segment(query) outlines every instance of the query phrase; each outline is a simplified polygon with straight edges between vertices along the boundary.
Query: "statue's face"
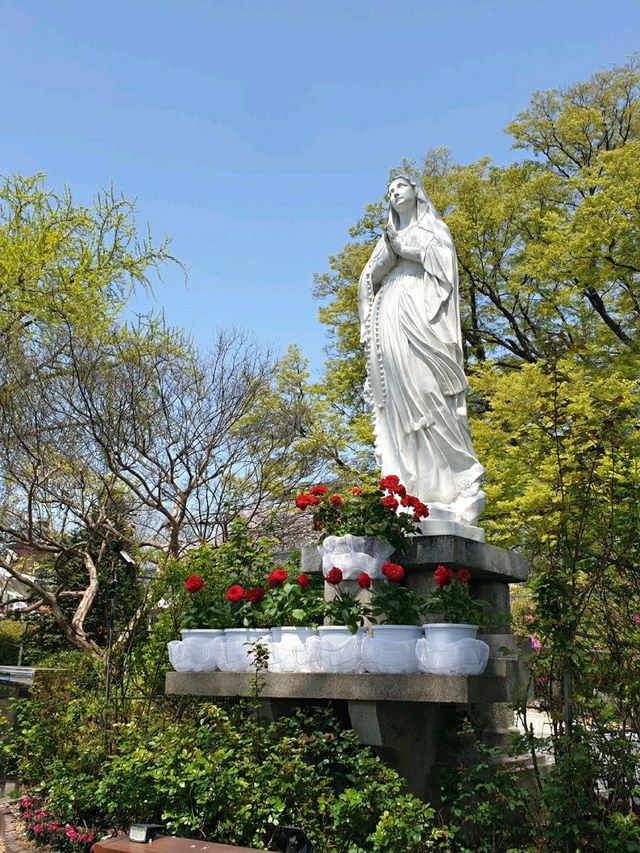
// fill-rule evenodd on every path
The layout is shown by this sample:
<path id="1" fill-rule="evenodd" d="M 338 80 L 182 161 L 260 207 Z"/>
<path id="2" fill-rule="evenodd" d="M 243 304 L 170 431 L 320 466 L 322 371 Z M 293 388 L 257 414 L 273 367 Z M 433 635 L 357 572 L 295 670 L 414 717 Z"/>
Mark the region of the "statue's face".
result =
<path id="1" fill-rule="evenodd" d="M 390 203 L 393 209 L 397 211 L 408 209 L 416 204 L 416 193 L 414 187 L 405 178 L 398 178 L 391 181 L 388 188 Z"/>

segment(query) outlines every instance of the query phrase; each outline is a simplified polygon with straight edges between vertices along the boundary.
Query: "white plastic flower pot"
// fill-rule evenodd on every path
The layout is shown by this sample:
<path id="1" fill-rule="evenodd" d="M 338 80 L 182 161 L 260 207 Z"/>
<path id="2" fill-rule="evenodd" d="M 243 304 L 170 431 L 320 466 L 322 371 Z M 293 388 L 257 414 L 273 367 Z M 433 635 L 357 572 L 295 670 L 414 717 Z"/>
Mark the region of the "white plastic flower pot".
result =
<path id="1" fill-rule="evenodd" d="M 183 641 L 190 640 L 199 639 L 203 641 L 224 637 L 224 629 L 202 628 L 196 629 L 184 629 L 180 632 Z"/>
<path id="2" fill-rule="evenodd" d="M 317 637 L 311 638 L 307 641 L 312 671 L 331 673 L 354 673 L 363 671 L 362 656 L 362 643 L 365 633 L 363 629 L 359 629 L 356 634 L 352 634 L 346 626 L 319 626 Z"/>
<path id="3" fill-rule="evenodd" d="M 224 652 L 220 661 L 220 669 L 224 671 L 236 671 L 247 672 L 255 669 L 255 660 L 254 643 L 259 642 L 268 646 L 270 641 L 270 632 L 266 629 L 235 628 L 237 629 L 225 629 Z"/>
<path id="4" fill-rule="evenodd" d="M 182 640 L 169 642 L 168 649 L 170 662 L 176 671 L 214 671 L 219 668 L 220 662 L 224 649 L 224 631 L 220 629 L 194 629 L 181 631 Z"/>
<path id="5" fill-rule="evenodd" d="M 382 578 L 381 567 L 395 550 L 388 542 L 369 537 L 355 536 L 348 534 L 344 536 L 329 536 L 317 547 L 322 559 L 323 573 L 325 577 L 332 567 L 336 567 L 342 570 L 343 578 L 347 580 L 355 580 L 360 572 L 365 572 L 373 578 Z"/>
<path id="6" fill-rule="evenodd" d="M 411 673 L 419 671 L 415 652 L 416 644 L 422 633 L 422 628 L 417 626 L 382 625 L 372 627 L 372 636 L 364 637 L 362 643 L 362 658 L 365 670 L 372 673 Z"/>
<path id="7" fill-rule="evenodd" d="M 283 626 L 271 628 L 271 638 L 268 645 L 270 653 L 269 662 L 269 671 L 276 672 L 312 672 L 312 667 L 309 652 L 309 644 L 317 635 L 316 629 L 308 627 Z"/>
<path id="8" fill-rule="evenodd" d="M 473 625 L 441 623 L 424 626 L 425 638 L 418 640 L 416 647 L 416 657 L 420 671 L 432 674 L 459 675 L 480 675 L 486 667 L 489 657 L 490 647 L 482 641 L 475 639 L 478 628 Z"/>
<path id="9" fill-rule="evenodd" d="M 427 641 L 435 647 L 443 647 L 463 639 L 475 639 L 478 631 L 478 626 L 464 623 L 434 623 L 423 625 L 424 635 Z"/>

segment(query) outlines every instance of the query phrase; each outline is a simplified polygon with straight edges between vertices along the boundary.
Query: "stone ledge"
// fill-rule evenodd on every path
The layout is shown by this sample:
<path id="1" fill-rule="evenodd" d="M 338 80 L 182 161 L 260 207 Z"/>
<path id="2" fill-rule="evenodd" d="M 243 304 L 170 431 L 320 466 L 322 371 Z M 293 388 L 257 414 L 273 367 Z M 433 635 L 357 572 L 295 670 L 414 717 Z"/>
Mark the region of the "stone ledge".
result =
<path id="1" fill-rule="evenodd" d="M 350 674 L 266 673 L 260 675 L 260 699 L 303 699 L 412 702 L 421 703 L 455 704 L 509 702 L 510 680 L 503 673 L 469 677 L 420 674 Z M 165 691 L 167 695 L 188 695 L 204 697 L 250 697 L 253 692 L 251 683 L 254 678 L 253 673 L 219 672 L 171 672 L 166 675 Z"/>
<path id="2" fill-rule="evenodd" d="M 466 567 L 472 570 L 475 580 L 496 581 L 507 583 L 524 582 L 528 577 L 528 561 L 522 555 L 489 544 L 458 536 L 448 535 L 413 536 L 404 550 L 395 552 L 391 557 L 403 565 L 408 573 L 434 569 L 436 565 L 443 563 L 452 568 Z M 321 561 L 316 546 L 307 545 L 302 547 L 302 566 L 305 572 L 321 572 Z"/>

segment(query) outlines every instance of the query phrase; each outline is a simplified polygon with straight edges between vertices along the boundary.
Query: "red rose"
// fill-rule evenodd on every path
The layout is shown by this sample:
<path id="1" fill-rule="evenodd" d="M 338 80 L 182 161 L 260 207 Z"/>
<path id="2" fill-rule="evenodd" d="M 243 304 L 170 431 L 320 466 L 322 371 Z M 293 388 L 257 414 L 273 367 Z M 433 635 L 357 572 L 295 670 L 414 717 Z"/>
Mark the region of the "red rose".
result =
<path id="1" fill-rule="evenodd" d="M 342 506 L 344 503 L 343 499 L 340 495 L 336 494 L 333 495 L 329 497 L 329 503 L 335 506 Z"/>
<path id="2" fill-rule="evenodd" d="M 185 582 L 184 585 L 185 590 L 192 594 L 197 592 L 201 590 L 205 585 L 202 577 L 196 574 L 193 574 L 188 577 Z"/>
<path id="3" fill-rule="evenodd" d="M 227 600 L 231 603 L 236 603 L 240 601 L 244 598 L 244 590 L 242 586 L 236 584 L 228 588 L 226 592 L 226 596 Z"/>
<path id="4" fill-rule="evenodd" d="M 320 496 L 328 494 L 328 488 L 322 484 L 318 484 L 309 489 L 309 494 L 313 496 Z"/>
<path id="5" fill-rule="evenodd" d="M 310 496 L 305 493 L 301 493 L 296 496 L 295 501 L 295 506 L 299 509 L 305 511 L 309 504 L 308 501 Z"/>
<path id="6" fill-rule="evenodd" d="M 302 511 L 306 510 L 310 506 L 314 506 L 318 505 L 321 501 L 320 497 L 310 494 L 306 493 L 302 493 L 297 495 L 295 499 L 295 506 Z"/>
<path id="7" fill-rule="evenodd" d="M 371 587 L 371 579 L 369 575 L 365 572 L 361 572 L 357 577 L 357 582 L 360 587 L 364 589 L 367 589 Z"/>
<path id="8" fill-rule="evenodd" d="M 434 573 L 434 578 L 436 585 L 440 587 L 444 587 L 450 585 L 453 577 L 453 572 L 449 569 L 439 564 Z"/>
<path id="9" fill-rule="evenodd" d="M 308 576 L 304 574 L 299 574 L 297 577 L 297 581 L 298 585 L 302 587 L 306 587 L 310 585 L 310 580 Z"/>
<path id="10" fill-rule="evenodd" d="M 391 582 L 396 583 L 402 580 L 405 574 L 404 568 L 400 565 L 391 562 L 387 562 L 382 565 L 382 574 Z"/>
<path id="11" fill-rule="evenodd" d="M 388 495 L 388 496 L 381 498 L 380 501 L 384 507 L 394 511 L 398 510 L 399 503 L 392 495 Z"/>
<path id="12" fill-rule="evenodd" d="M 266 593 L 265 589 L 262 587 L 256 587 L 250 589 L 246 591 L 244 597 L 247 602 L 254 604 L 258 604 L 264 597 Z"/>
<path id="13" fill-rule="evenodd" d="M 282 568 L 278 568 L 269 573 L 267 580 L 269 587 L 277 587 L 281 585 L 286 581 L 288 576 L 286 571 Z"/>
<path id="14" fill-rule="evenodd" d="M 337 567 L 332 567 L 329 571 L 325 577 L 326 582 L 335 585 L 339 584 L 343 578 L 343 573 L 341 569 Z"/>
<path id="15" fill-rule="evenodd" d="M 352 494 L 356 496 L 358 496 L 362 495 L 362 489 L 358 487 L 354 487 L 351 491 Z"/>
<path id="16" fill-rule="evenodd" d="M 463 584 L 468 584 L 471 579 L 471 572 L 465 568 L 460 568 L 456 573 L 456 581 Z"/>

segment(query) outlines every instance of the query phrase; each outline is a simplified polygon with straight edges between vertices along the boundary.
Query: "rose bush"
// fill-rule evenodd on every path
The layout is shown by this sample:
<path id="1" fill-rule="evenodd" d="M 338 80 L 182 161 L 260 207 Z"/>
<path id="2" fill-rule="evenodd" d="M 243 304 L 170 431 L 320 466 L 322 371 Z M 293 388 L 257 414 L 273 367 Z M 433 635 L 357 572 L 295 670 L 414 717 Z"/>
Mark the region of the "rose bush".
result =
<path id="1" fill-rule="evenodd" d="M 220 602 L 212 596 L 207 584 L 199 574 L 192 574 L 184 581 L 184 590 L 187 596 L 186 606 L 182 612 L 180 623 L 182 629 L 217 628 L 225 627 L 226 616 L 225 611 Z"/>
<path id="2" fill-rule="evenodd" d="M 270 573 L 267 580 L 270 588 L 265 597 L 262 610 L 268 627 L 284 626 L 305 627 L 315 627 L 323 621 L 324 605 L 322 591 L 323 587 L 321 577 L 299 573 L 290 580 L 289 573 L 282 569 L 277 569 Z"/>
<path id="3" fill-rule="evenodd" d="M 421 624 L 424 605 L 424 598 L 414 591 L 401 584 L 406 572 L 401 565 L 386 561 L 381 568 L 386 581 L 377 581 L 374 586 L 368 613 L 371 620 L 379 624 L 412 625 Z"/>
<path id="4" fill-rule="evenodd" d="M 434 581 L 435 585 L 425 604 L 425 612 L 439 615 L 442 621 L 446 623 L 469 624 L 477 625 L 481 622 L 483 607 L 487 603 L 473 597 L 470 590 L 471 572 L 465 568 L 460 568 L 456 572 L 442 565 L 438 565 L 434 573 Z"/>
<path id="5" fill-rule="evenodd" d="M 36 844 L 55 833 L 55 849 L 71 853 L 88 853 L 89 842 L 80 842 L 80 835 L 100 837 L 116 830 L 127 830 L 132 822 L 150 821 L 165 825 L 166 834 L 260 849 L 283 849 L 279 827 L 297 825 L 307 834 L 318 853 L 387 853 L 390 849 L 421 853 L 444 833 L 437 826 L 434 810 L 408 794 L 403 780 L 326 710 L 293 714 L 270 723 L 259 719 L 243 704 L 226 709 L 194 699 L 191 714 L 173 713 L 170 704 L 150 706 L 141 714 L 144 703 L 131 705 L 129 718 L 120 720 L 105 745 L 101 728 L 93 723 L 100 715 L 100 699 L 68 684 L 51 703 L 36 697 L 18 705 L 19 725 L 12 745 L 17 754 L 22 786 L 30 789 L 29 804 L 45 813 L 37 816 L 31 836 Z M 73 717 L 74 727 L 60 724 L 66 717 Z"/>
<path id="6" fill-rule="evenodd" d="M 363 626 L 368 615 L 368 605 L 360 601 L 343 587 L 343 572 L 337 567 L 332 567 L 324 579 L 333 588 L 333 595 L 330 600 L 324 602 L 324 608 L 325 624 L 335 626 L 345 626 L 353 633 Z M 358 577 L 357 582 L 361 589 L 368 589 L 371 583 L 369 576 L 363 571 Z"/>
<path id="7" fill-rule="evenodd" d="M 313 528 L 321 534 L 321 541 L 329 535 L 341 536 L 348 535 L 371 537 L 388 542 L 396 548 L 400 548 L 408 535 L 420 531 L 416 524 L 429 516 L 428 507 L 417 498 L 408 494 L 396 475 L 389 475 L 379 481 L 378 488 L 364 487 L 354 487 L 346 494 L 329 494 L 328 488 L 322 484 L 311 487 L 308 491 L 295 496 L 295 506 L 302 511 L 309 511 L 313 521 Z"/>

